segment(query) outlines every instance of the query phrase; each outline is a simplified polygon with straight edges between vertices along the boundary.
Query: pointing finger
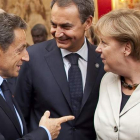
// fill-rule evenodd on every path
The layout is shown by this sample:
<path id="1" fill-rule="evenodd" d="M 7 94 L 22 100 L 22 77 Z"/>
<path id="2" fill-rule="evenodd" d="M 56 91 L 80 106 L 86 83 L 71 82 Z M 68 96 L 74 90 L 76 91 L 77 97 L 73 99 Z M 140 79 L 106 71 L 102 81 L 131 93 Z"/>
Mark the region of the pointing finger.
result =
<path id="1" fill-rule="evenodd" d="M 59 122 L 60 124 L 71 120 L 74 120 L 76 118 L 73 116 L 66 116 L 59 118 Z"/>

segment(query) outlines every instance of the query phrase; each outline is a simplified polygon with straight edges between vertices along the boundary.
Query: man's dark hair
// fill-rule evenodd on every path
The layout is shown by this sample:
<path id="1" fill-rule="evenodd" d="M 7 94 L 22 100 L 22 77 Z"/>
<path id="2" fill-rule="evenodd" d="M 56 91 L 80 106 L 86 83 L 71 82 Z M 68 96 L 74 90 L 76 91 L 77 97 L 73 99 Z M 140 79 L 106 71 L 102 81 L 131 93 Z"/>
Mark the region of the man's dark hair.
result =
<path id="1" fill-rule="evenodd" d="M 25 30 L 27 29 L 27 26 L 24 20 L 23 20 L 18 16 L 13 14 L 9 14 L 4 12 L 5 13 L 0 13 L 0 46 L 3 51 L 6 51 L 9 47 L 14 41 L 15 37 L 14 30 L 19 28 Z"/>
<path id="2" fill-rule="evenodd" d="M 31 30 L 31 34 L 35 31 L 40 30 L 45 34 L 46 34 L 47 37 L 48 35 L 46 28 L 43 24 L 36 24 Z"/>
<path id="3" fill-rule="evenodd" d="M 80 15 L 80 19 L 83 24 L 87 19 L 89 16 L 93 16 L 94 18 L 94 5 L 93 0 L 52 0 L 51 5 L 51 9 L 56 2 L 58 6 L 61 7 L 66 7 L 72 4 L 73 2 L 77 7 Z"/>

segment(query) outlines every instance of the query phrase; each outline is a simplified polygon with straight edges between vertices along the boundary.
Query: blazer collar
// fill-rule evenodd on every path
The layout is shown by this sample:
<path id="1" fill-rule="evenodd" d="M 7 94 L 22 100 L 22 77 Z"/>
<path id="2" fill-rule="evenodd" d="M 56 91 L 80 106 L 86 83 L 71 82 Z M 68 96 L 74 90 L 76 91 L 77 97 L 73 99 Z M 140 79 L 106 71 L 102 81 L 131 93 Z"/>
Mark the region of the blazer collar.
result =
<path id="1" fill-rule="evenodd" d="M 121 117 L 123 115 L 132 108 L 139 103 L 140 103 L 140 95 L 139 93 L 140 89 L 140 85 L 138 86 L 132 94 L 122 110 L 120 114 L 120 109 L 122 98 L 122 94 L 121 85 L 120 76 L 117 76 L 116 74 L 115 80 L 110 83 L 108 83 L 107 88 L 107 89 L 109 96 L 110 101 L 112 108 L 113 114 L 117 124 L 120 125 L 118 124 L 119 122 L 119 117 Z"/>
<path id="2" fill-rule="evenodd" d="M 14 94 L 16 83 L 17 77 L 12 77 L 14 78 L 8 78 L 7 80 L 9 88 L 12 93 L 13 94 Z"/>
<path id="3" fill-rule="evenodd" d="M 46 48 L 48 52 L 46 53 L 45 58 L 48 65 L 52 73 L 52 74 L 58 85 L 62 91 L 62 92 L 68 103 L 71 109 L 71 102 L 70 97 L 69 88 L 66 75 L 63 62 L 62 55 L 60 50 L 57 46 L 55 41 L 53 40 L 54 41 L 50 44 L 49 48 Z"/>
<path id="4" fill-rule="evenodd" d="M 122 110 L 120 114 L 120 116 L 124 115 L 124 114 L 135 106 L 139 103 L 140 103 L 140 84 L 133 92 L 126 104 Z"/>
<path id="5" fill-rule="evenodd" d="M 51 40 L 53 41 L 46 47 L 47 52 L 45 56 L 46 61 L 49 67 L 50 68 L 53 75 L 60 88 L 70 107 L 71 109 L 71 101 L 70 97 L 69 88 L 65 71 L 63 61 L 61 52 L 59 48 L 58 48 L 56 43 L 55 40 Z M 101 61 L 99 58 L 100 58 L 100 55 L 95 52 L 96 46 L 91 45 L 87 40 L 88 52 L 88 57 L 87 74 L 85 87 L 84 94 L 82 102 L 81 111 L 84 106 L 91 92 L 93 87 L 96 82 L 96 79 L 98 75 L 100 67 Z M 98 66 L 98 67 L 96 66 L 97 64 Z"/>
<path id="6" fill-rule="evenodd" d="M 5 113 L 6 115 L 7 113 L 7 115 L 12 122 L 15 127 L 17 129 L 17 133 L 18 132 L 20 136 L 22 136 L 21 129 L 20 125 L 17 119 L 14 115 L 13 113 L 6 102 L 0 94 L 0 106 L 3 110 Z M 14 104 L 16 108 L 17 108 L 15 104 Z M 14 100 L 14 102 L 15 102 L 15 101 Z"/>
<path id="7" fill-rule="evenodd" d="M 14 104 L 17 110 L 19 115 L 22 122 L 23 128 L 23 134 L 21 132 L 21 135 L 24 135 L 27 134 L 27 130 L 25 121 L 22 113 L 16 101 L 15 100 L 14 98 L 13 100 Z M 21 129 L 21 128 L 20 127 L 20 129 Z"/>
<path id="8" fill-rule="evenodd" d="M 108 92 L 111 105 L 114 117 L 117 124 L 119 123 L 119 120 L 120 108 L 122 95 L 121 90 L 121 86 L 120 77 L 116 75 L 114 79 L 114 80 L 107 84 L 107 92 Z"/>
<path id="9" fill-rule="evenodd" d="M 100 55 L 95 52 L 96 46 L 91 45 L 89 42 L 90 41 L 87 41 L 88 49 L 88 61 L 87 70 L 87 74 L 85 86 L 83 98 L 82 102 L 81 111 L 86 102 L 90 94 L 93 89 L 92 89 L 96 83 L 96 80 L 98 79 L 96 79 L 100 70 L 100 69 L 102 66 L 100 65 L 101 63 Z"/>

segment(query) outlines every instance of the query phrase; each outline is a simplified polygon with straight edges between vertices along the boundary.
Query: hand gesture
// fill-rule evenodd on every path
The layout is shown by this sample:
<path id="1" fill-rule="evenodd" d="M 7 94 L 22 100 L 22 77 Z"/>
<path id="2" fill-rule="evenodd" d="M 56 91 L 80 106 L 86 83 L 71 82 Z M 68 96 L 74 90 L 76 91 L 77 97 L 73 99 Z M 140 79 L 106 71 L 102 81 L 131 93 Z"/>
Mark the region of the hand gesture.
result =
<path id="1" fill-rule="evenodd" d="M 72 116 L 66 116 L 58 118 L 49 118 L 50 116 L 50 112 L 48 111 L 46 111 L 42 117 L 39 123 L 39 126 L 43 126 L 47 128 L 49 131 L 51 135 L 52 139 L 56 139 L 58 136 L 60 132 L 61 128 L 61 124 L 68 121 L 72 120 L 76 117 Z"/>

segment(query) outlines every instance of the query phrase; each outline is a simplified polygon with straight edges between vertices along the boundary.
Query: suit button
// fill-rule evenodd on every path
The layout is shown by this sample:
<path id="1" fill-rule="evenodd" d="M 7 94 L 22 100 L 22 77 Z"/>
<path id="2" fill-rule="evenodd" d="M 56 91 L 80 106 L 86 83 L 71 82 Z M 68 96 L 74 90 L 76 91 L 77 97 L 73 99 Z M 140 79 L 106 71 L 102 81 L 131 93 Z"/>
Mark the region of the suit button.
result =
<path id="1" fill-rule="evenodd" d="M 71 130 L 76 131 L 76 128 L 74 127 L 71 128 L 73 129 Z"/>
<path id="2" fill-rule="evenodd" d="M 114 132 L 117 132 L 118 131 L 118 127 L 116 125 L 114 128 Z"/>

